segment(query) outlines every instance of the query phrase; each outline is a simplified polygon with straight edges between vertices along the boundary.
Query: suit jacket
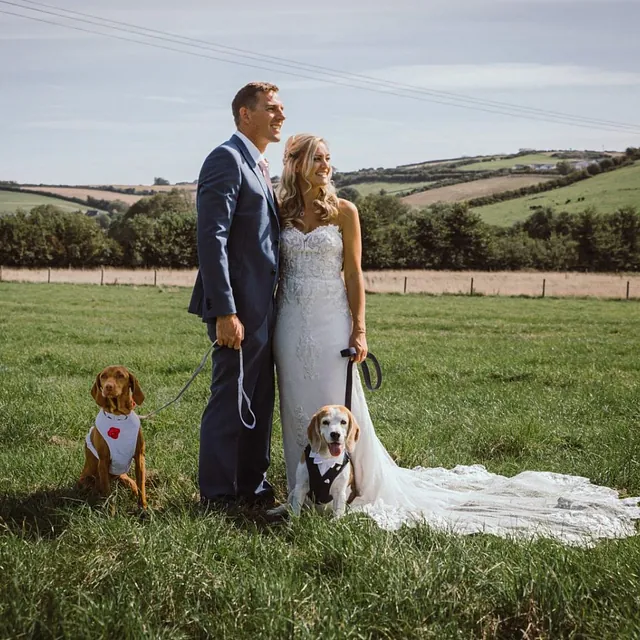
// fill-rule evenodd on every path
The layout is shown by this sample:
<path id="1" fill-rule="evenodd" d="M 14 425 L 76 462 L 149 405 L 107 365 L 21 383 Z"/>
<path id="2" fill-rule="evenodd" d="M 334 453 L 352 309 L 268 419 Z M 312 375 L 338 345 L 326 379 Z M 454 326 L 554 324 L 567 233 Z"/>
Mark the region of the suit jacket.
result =
<path id="1" fill-rule="evenodd" d="M 268 189 L 259 167 L 240 138 L 235 136 L 212 151 L 203 164 L 198 181 L 197 198 L 197 237 L 199 269 L 188 312 L 199 315 L 206 322 L 213 322 L 218 316 L 236 313 L 249 334 L 261 326 L 272 303 L 278 277 L 278 261 L 279 227 L 277 206 Z"/>

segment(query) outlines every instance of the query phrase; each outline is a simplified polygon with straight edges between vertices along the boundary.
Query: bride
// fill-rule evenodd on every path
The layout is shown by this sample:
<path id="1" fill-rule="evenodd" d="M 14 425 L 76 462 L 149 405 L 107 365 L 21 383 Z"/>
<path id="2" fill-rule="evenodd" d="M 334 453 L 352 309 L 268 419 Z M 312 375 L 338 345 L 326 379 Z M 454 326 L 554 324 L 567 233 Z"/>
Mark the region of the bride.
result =
<path id="1" fill-rule="evenodd" d="M 307 441 L 307 427 L 313 414 L 323 405 L 344 403 L 347 366 L 339 351 L 350 345 L 356 349 L 355 361 L 361 362 L 367 355 L 364 282 L 361 267 L 361 236 L 357 209 L 351 202 L 338 198 L 331 182 L 331 159 L 326 142 L 322 138 L 302 133 L 287 140 L 279 193 L 281 226 L 280 253 L 280 280 L 277 295 L 277 315 L 274 344 L 288 489 L 293 490 L 296 467 Z M 362 431 L 352 457 L 358 494 L 349 510 L 367 513 L 383 529 L 397 529 L 403 524 L 422 522 L 435 528 L 461 534 L 484 532 L 517 537 L 549 536 L 570 544 L 590 545 L 596 538 L 629 536 L 635 534 L 635 519 L 640 518 L 637 499 L 620 500 L 615 490 L 593 485 L 585 478 L 545 472 L 526 471 L 510 478 L 490 473 L 481 465 L 457 466 L 452 469 L 418 467 L 412 470 L 397 466 L 375 434 L 359 376 L 354 375 L 352 411 Z"/>

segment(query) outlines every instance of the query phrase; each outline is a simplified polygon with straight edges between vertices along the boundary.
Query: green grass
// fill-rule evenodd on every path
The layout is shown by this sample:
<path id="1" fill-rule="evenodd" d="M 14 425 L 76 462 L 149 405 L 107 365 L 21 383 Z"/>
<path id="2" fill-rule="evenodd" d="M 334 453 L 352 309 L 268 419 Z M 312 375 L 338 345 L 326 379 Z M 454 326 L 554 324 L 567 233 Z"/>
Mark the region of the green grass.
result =
<path id="1" fill-rule="evenodd" d="M 94 208 L 64 200 L 59 198 L 44 196 L 33 193 L 19 192 L 0 190 L 0 214 L 14 212 L 19 208 L 27 210 L 40 205 L 53 205 L 67 211 L 84 211 Z"/>
<path id="2" fill-rule="evenodd" d="M 472 164 L 459 167 L 458 170 L 463 171 L 490 170 L 494 170 L 513 167 L 518 164 L 528 165 L 529 164 L 556 164 L 560 159 L 550 157 L 550 155 L 536 153 L 521 156 L 504 158 L 498 157 L 496 159 L 483 162 L 479 162 Z"/>
<path id="3" fill-rule="evenodd" d="M 370 194 L 378 194 L 383 188 L 387 194 L 392 194 L 407 191 L 432 184 L 435 182 L 433 181 L 423 181 L 421 182 L 408 182 L 404 183 L 396 182 L 366 182 L 349 185 L 350 186 L 356 188 L 362 196 L 366 196 Z"/>
<path id="4" fill-rule="evenodd" d="M 311 513 L 287 526 L 262 527 L 252 522 L 202 514 L 195 505 L 199 418 L 208 396 L 208 369 L 198 378 L 179 404 L 145 425 L 152 518 L 139 521 L 132 498 L 120 489 L 114 495 L 115 513 L 72 488 L 82 466 L 83 439 L 97 411 L 88 393 L 97 372 L 107 364 L 121 362 L 135 370 L 147 395 L 146 411 L 157 407 L 174 396 L 192 372 L 208 345 L 201 321 L 185 313 L 190 291 L 177 289 L 0 283 L 0 638 L 387 638 L 637 638 L 640 634 L 640 538 L 602 542 L 592 549 L 568 548 L 549 540 L 521 543 L 485 535 L 458 537 L 420 527 L 392 533 L 381 531 L 364 516 L 352 514 L 337 523 Z M 369 343 L 385 369 L 383 389 L 368 396 L 378 435 L 403 466 L 484 463 L 489 470 L 510 475 L 529 468 L 577 474 L 636 496 L 640 493 L 640 439 L 637 392 L 640 375 L 640 306 L 637 302 L 521 298 L 394 296 L 368 296 Z M 276 418 L 271 476 L 281 497 L 285 488 L 279 424 Z"/>
<path id="5" fill-rule="evenodd" d="M 601 213 L 611 213 L 624 206 L 634 206 L 640 210 L 640 162 L 630 166 L 597 175 L 589 179 L 543 193 L 535 194 L 473 209 L 488 223 L 506 226 L 525 219 L 533 213 L 532 206 L 553 207 L 558 211 L 579 212 L 591 206 Z"/>

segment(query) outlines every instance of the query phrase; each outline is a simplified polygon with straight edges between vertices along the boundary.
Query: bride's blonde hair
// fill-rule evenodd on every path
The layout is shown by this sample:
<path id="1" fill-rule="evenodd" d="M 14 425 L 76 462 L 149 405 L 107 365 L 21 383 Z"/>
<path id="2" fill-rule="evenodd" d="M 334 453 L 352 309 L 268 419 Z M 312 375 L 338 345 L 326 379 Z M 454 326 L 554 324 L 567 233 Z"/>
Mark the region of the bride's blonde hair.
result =
<path id="1" fill-rule="evenodd" d="M 313 167 L 314 157 L 320 144 L 328 145 L 324 139 L 310 134 L 298 134 L 290 137 L 285 144 L 283 170 L 277 191 L 279 204 L 281 227 L 302 226 L 301 218 L 304 213 L 304 195 L 313 188 L 306 176 L 310 173 Z M 317 198 L 312 202 L 319 218 L 323 224 L 329 224 L 336 219 L 339 209 L 339 202 L 334 185 L 331 183 L 321 188 Z"/>

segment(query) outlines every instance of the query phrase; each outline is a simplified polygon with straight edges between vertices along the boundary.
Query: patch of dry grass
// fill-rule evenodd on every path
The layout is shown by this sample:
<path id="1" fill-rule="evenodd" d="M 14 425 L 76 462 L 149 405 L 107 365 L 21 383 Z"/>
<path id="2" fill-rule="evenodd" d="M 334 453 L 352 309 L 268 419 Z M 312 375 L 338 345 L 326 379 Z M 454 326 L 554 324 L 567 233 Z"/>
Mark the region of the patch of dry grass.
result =
<path id="1" fill-rule="evenodd" d="M 617 274 L 565 272 L 511 272 L 399 270 L 395 271 L 371 271 L 364 274 L 366 291 L 372 293 L 404 293 L 406 280 L 406 293 L 447 294 L 468 294 L 471 290 L 472 277 L 474 294 L 496 296 L 541 296 L 544 282 L 545 295 L 549 297 L 572 297 L 625 298 L 627 283 L 629 281 L 630 297 L 640 297 L 640 274 Z M 1 267 L 0 279 L 7 281 L 66 283 L 83 284 L 168 286 L 173 287 L 192 287 L 196 277 L 196 270 L 147 269 L 119 269 L 115 268 L 93 269 L 26 269 Z"/>
<path id="2" fill-rule="evenodd" d="M 533 175 L 519 175 L 515 176 L 505 176 L 471 181 L 429 190 L 404 197 L 401 201 L 413 206 L 425 206 L 439 202 L 457 202 L 517 189 L 549 180 L 553 176 Z"/>

